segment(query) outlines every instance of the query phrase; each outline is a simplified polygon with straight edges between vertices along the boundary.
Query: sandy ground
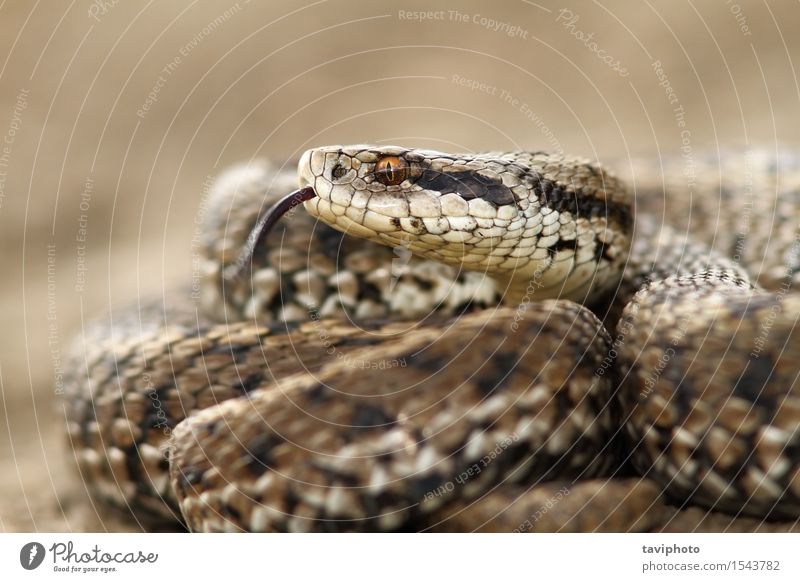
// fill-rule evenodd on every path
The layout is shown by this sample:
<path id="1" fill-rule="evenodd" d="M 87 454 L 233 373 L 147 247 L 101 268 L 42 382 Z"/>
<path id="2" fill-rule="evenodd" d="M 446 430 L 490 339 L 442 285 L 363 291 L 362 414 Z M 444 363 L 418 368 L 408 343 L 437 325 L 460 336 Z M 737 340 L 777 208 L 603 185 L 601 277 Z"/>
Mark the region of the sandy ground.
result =
<path id="1" fill-rule="evenodd" d="M 71 453 L 62 440 L 63 414 L 56 393 L 63 354 L 83 317 L 147 293 L 156 293 L 189 276 L 191 243 L 203 182 L 231 162 L 263 155 L 287 160 L 313 144 L 358 142 L 396 142 L 446 149 L 558 148 L 599 158 L 667 154 L 756 144 L 773 149 L 795 145 L 800 134 L 798 71 L 800 43 L 793 26 L 800 14 L 797 3 L 571 2 L 568 8 L 547 2 L 462 2 L 456 11 L 450 4 L 418 0 L 398 8 L 381 2 L 325 1 L 256 3 L 243 0 L 156 3 L 116 2 L 35 3 L 12 0 L 0 4 L 0 325 L 0 530 L 118 530 L 125 524 L 97 515 L 70 471 Z M 436 11 L 420 21 L 419 10 Z"/>

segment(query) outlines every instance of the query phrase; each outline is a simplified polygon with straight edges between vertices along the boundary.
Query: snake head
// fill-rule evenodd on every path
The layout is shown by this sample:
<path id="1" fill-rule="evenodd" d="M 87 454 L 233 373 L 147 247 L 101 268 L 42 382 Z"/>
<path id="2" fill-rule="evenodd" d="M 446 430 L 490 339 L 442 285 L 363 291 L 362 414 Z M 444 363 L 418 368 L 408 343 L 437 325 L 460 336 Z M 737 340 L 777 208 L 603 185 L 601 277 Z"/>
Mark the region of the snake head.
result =
<path id="1" fill-rule="evenodd" d="M 306 151 L 299 161 L 298 172 L 301 187 L 312 187 L 318 196 L 304 202 L 306 211 L 339 231 L 391 247 L 404 247 L 421 257 L 485 273 L 507 284 L 513 298 L 533 283 L 537 297 L 585 297 L 588 288 L 605 289 L 619 273 L 630 242 L 630 205 L 622 185 L 597 167 L 565 156 L 526 152 L 475 154 L 449 154 L 435 151 L 388 146 L 353 145 L 321 147 Z"/>

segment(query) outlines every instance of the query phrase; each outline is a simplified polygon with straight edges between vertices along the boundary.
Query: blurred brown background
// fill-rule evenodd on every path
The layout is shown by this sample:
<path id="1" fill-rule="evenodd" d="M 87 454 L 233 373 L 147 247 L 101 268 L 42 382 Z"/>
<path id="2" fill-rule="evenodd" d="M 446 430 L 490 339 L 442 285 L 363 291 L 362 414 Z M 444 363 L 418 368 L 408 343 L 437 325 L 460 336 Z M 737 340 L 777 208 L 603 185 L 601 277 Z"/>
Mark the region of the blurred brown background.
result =
<path id="1" fill-rule="evenodd" d="M 187 0 L 142 3 L 129 0 L 79 0 L 67 3 L 10 0 L 0 4 L 0 321 L 0 531 L 100 529 L 118 527 L 95 517 L 69 470 L 70 455 L 61 436 L 63 417 L 55 393 L 61 358 L 82 318 L 145 293 L 156 293 L 189 276 L 191 239 L 204 181 L 230 162 L 262 156 L 285 160 L 316 144 L 357 142 L 394 142 L 452 150 L 555 148 L 602 159 L 632 155 L 678 155 L 686 141 L 693 151 L 754 145 L 783 149 L 798 142 L 800 91 L 798 84 L 800 6 L 795 2 L 573 1 L 439 2 Z M 414 11 L 435 11 L 421 21 Z"/>

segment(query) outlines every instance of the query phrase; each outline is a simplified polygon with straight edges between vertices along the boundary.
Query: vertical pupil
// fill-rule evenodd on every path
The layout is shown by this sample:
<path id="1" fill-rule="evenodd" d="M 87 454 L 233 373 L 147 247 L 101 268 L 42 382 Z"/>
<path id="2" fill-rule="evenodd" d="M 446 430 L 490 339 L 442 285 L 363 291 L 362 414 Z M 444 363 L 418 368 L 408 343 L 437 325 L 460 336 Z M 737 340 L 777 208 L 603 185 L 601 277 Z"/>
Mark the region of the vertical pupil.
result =
<path id="1" fill-rule="evenodd" d="M 391 162 L 388 162 L 386 168 L 387 176 L 390 181 L 394 181 L 393 167 Z"/>

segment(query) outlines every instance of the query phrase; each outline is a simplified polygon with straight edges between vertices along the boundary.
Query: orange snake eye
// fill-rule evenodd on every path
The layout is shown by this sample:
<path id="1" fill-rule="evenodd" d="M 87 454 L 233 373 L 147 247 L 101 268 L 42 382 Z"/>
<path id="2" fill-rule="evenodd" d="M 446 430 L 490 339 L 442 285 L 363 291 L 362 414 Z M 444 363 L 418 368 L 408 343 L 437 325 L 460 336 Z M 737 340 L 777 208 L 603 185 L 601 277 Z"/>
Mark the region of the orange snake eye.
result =
<path id="1" fill-rule="evenodd" d="M 382 184 L 389 186 L 399 184 L 405 180 L 409 174 L 407 162 L 402 158 L 395 156 L 386 156 L 379 159 L 376 164 L 374 172 L 376 180 Z"/>

